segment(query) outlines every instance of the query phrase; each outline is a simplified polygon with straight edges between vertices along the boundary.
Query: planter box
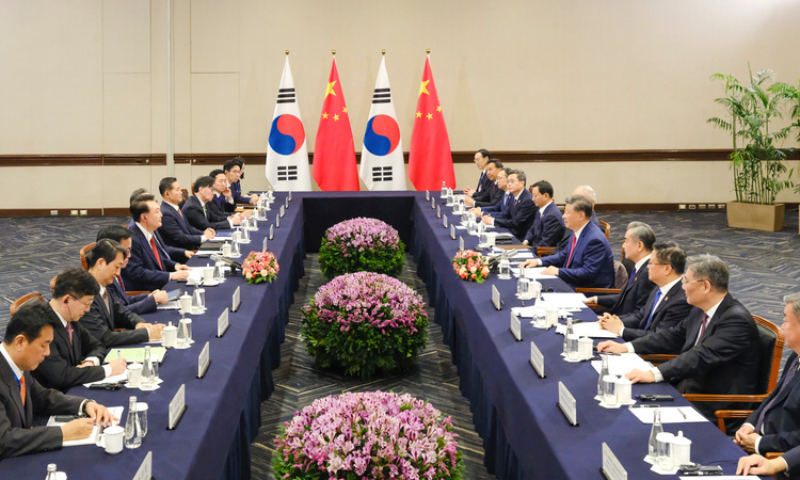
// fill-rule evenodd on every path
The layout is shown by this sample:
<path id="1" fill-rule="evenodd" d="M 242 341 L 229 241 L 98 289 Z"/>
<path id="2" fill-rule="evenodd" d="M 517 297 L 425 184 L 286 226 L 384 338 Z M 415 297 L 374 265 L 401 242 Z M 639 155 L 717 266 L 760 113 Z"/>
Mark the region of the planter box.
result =
<path id="1" fill-rule="evenodd" d="M 732 227 L 753 229 L 772 232 L 782 230 L 784 222 L 785 204 L 764 205 L 734 202 L 727 202 L 727 215 L 728 225 Z"/>

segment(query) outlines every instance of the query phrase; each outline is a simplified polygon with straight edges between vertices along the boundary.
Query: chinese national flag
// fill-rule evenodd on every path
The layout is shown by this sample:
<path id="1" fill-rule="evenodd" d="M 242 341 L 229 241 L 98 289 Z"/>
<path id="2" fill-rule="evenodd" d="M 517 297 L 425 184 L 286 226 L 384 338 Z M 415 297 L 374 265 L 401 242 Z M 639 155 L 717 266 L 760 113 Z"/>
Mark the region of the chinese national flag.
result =
<path id="1" fill-rule="evenodd" d="M 450 188 L 455 188 L 455 182 L 453 165 L 448 135 L 430 67 L 430 57 L 426 62 L 419 93 L 414 126 L 411 139 L 409 155 L 409 177 L 417 190 L 440 190 L 443 182 Z"/>
<path id="2" fill-rule="evenodd" d="M 313 176 L 322 191 L 359 191 L 359 184 L 353 139 L 349 118 L 334 57 L 325 95 L 320 122 L 316 138 L 313 161 Z"/>

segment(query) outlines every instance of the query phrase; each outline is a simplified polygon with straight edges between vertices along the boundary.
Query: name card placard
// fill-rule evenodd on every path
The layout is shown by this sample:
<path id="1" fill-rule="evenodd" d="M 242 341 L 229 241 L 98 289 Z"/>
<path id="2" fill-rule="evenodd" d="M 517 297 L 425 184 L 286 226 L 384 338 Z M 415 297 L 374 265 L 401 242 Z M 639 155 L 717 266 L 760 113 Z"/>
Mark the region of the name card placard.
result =
<path id="1" fill-rule="evenodd" d="M 197 378 L 200 379 L 204 378 L 210 364 L 210 342 L 207 341 L 204 347 L 201 351 L 198 357 L 198 373 Z"/>
<path id="2" fill-rule="evenodd" d="M 495 285 L 492 285 L 491 300 L 491 301 L 497 311 L 502 309 L 501 300 L 500 294 Z"/>
<path id="3" fill-rule="evenodd" d="M 510 324 L 510 330 L 514 337 L 518 341 L 522 341 L 521 328 L 521 323 L 519 319 L 512 309 L 511 313 Z"/>
<path id="4" fill-rule="evenodd" d="M 280 216 L 276 217 L 275 222 L 275 224 L 274 224 L 276 228 L 280 228 L 280 220 L 282 216 L 281 214 Z"/>
<path id="5" fill-rule="evenodd" d="M 282 218 L 284 217 L 286 209 L 286 207 L 282 205 L 280 208 L 279 213 L 279 217 Z M 288 205 L 288 200 L 287 203 Z"/>
<path id="6" fill-rule="evenodd" d="M 271 240 L 273 239 L 274 229 L 274 225 L 270 225 L 269 234 L 268 239 Z"/>
<path id="7" fill-rule="evenodd" d="M 145 457 L 142 463 L 132 479 L 134 480 L 150 480 L 153 478 L 152 469 L 152 451 L 149 451 Z"/>
<path id="8" fill-rule="evenodd" d="M 447 215 L 444 215 L 443 218 L 443 226 L 446 230 L 448 228 L 448 224 Z"/>
<path id="9" fill-rule="evenodd" d="M 231 312 L 236 312 L 238 309 L 241 303 L 240 290 L 240 286 L 237 286 L 237 287 L 232 296 L 232 301 Z"/>
<path id="10" fill-rule="evenodd" d="M 459 251 L 463 251 L 464 249 L 464 241 L 462 236 L 459 236 Z"/>
<path id="11" fill-rule="evenodd" d="M 186 409 L 185 398 L 185 384 L 182 384 L 174 397 L 169 403 L 168 430 L 175 430 Z"/>
<path id="12" fill-rule="evenodd" d="M 540 378 L 546 378 L 544 371 L 544 361 L 542 353 L 532 340 L 531 345 L 531 350 L 530 363 Z"/>
<path id="13" fill-rule="evenodd" d="M 433 198 L 430 199 L 431 203 L 431 208 L 434 209 L 436 208 L 435 201 L 435 199 Z"/>
<path id="14" fill-rule="evenodd" d="M 452 240 L 456 240 L 455 224 L 451 224 L 450 227 L 450 236 Z"/>
<path id="15" fill-rule="evenodd" d="M 628 476 L 626 471 L 606 443 L 602 442 L 602 465 L 601 472 L 607 480 L 627 480 Z"/>
<path id="16" fill-rule="evenodd" d="M 289 205 L 289 201 L 293 200 L 292 199 L 292 191 L 289 191 L 287 197 L 285 206 L 286 206 L 287 209 Z"/>
<path id="17" fill-rule="evenodd" d="M 430 191 L 428 190 L 425 191 L 425 195 L 426 201 L 427 201 L 431 200 L 430 193 Z"/>
<path id="18" fill-rule="evenodd" d="M 229 313 L 226 307 L 222 314 L 218 318 L 217 334 L 216 337 L 221 338 L 229 326 Z"/>
<path id="19" fill-rule="evenodd" d="M 439 206 L 437 206 L 437 218 L 441 218 L 441 207 Z"/>
<path id="20" fill-rule="evenodd" d="M 576 402 L 574 397 L 562 382 L 559 382 L 559 397 L 558 406 L 567 419 L 570 425 L 574 426 L 578 426 L 577 417 Z"/>
<path id="21" fill-rule="evenodd" d="M 268 239 L 266 236 L 263 240 L 262 245 L 262 252 L 267 252 L 268 250 Z"/>

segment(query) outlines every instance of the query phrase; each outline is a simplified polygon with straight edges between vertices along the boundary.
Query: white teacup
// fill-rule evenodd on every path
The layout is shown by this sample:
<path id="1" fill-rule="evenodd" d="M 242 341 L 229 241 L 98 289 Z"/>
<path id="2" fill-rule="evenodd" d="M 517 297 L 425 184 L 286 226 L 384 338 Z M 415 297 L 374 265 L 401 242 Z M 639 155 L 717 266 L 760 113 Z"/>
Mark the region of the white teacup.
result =
<path id="1" fill-rule="evenodd" d="M 230 257 L 232 254 L 232 246 L 229 244 L 227 243 L 223 245 L 223 256 L 228 257 Z"/>
<path id="2" fill-rule="evenodd" d="M 118 454 L 123 450 L 124 434 L 124 428 L 120 426 L 110 426 L 105 428 L 102 434 L 100 434 L 98 441 L 99 446 L 105 449 L 106 453 L 111 454 Z"/>
<path id="3" fill-rule="evenodd" d="M 176 346 L 177 342 L 177 329 L 174 325 L 170 325 L 163 329 L 163 339 L 164 337 L 163 343 L 164 347 L 168 348 L 172 348 Z"/>
<path id="4" fill-rule="evenodd" d="M 191 313 L 192 303 L 192 298 L 189 294 L 185 294 L 180 297 L 179 301 L 180 307 L 180 311 L 185 314 Z"/>
<path id="5" fill-rule="evenodd" d="M 582 360 L 586 360 L 592 358 L 593 354 L 593 340 L 588 337 L 583 337 L 578 340 L 578 357 Z"/>
<path id="6" fill-rule="evenodd" d="M 213 268 L 205 268 L 203 271 L 203 278 L 205 282 L 209 282 L 213 280 Z"/>
<path id="7" fill-rule="evenodd" d="M 128 386 L 133 387 L 139 387 L 141 383 L 142 377 L 142 373 L 143 365 L 139 363 L 133 363 L 127 366 L 127 374 Z"/>
<path id="8" fill-rule="evenodd" d="M 620 377 L 615 381 L 616 385 L 616 391 L 617 403 L 623 405 L 630 403 L 632 399 L 632 382 L 624 377 Z"/>

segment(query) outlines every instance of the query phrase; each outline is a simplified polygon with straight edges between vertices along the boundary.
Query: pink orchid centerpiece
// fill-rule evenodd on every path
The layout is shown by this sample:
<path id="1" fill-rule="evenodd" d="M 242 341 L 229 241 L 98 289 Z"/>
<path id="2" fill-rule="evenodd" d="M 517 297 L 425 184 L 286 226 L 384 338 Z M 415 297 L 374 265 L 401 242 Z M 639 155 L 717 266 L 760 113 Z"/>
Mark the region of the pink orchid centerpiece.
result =
<path id="1" fill-rule="evenodd" d="M 319 260 L 323 274 L 330 278 L 346 273 L 351 273 L 359 271 L 368 271 L 395 276 L 399 274 L 403 267 L 405 246 L 399 237 L 397 230 L 379 219 L 359 217 L 338 223 L 327 230 L 321 242 Z"/>

